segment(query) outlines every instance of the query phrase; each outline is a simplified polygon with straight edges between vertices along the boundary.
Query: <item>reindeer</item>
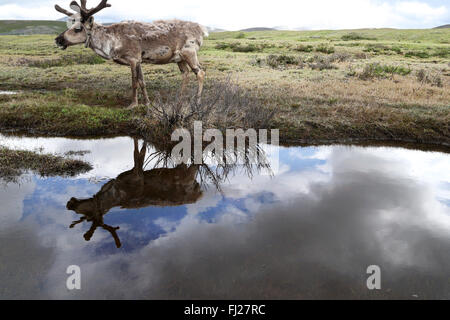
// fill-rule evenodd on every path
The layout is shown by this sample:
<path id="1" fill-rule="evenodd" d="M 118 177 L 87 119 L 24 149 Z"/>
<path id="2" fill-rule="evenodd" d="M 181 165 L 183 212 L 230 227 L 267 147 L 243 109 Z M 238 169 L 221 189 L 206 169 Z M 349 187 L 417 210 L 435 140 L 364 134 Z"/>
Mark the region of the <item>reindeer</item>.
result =
<path id="1" fill-rule="evenodd" d="M 197 76 L 198 84 L 197 100 L 200 104 L 205 74 L 198 60 L 198 52 L 203 43 L 203 38 L 208 36 L 207 29 L 196 23 L 177 20 L 157 21 L 150 23 L 144 23 L 131 21 L 123 22 L 109 26 L 103 26 L 94 22 L 94 15 L 100 11 L 111 6 L 106 0 L 102 0 L 98 6 L 92 9 L 87 9 L 85 0 L 81 0 L 81 6 L 75 1 L 71 2 L 70 7 L 75 13 L 66 10 L 56 5 L 54 9 L 68 16 L 73 25 L 55 39 L 57 46 L 64 50 L 71 46 L 84 43 L 86 48 L 90 48 L 104 59 L 111 60 L 119 64 L 130 66 L 132 75 L 132 103 L 128 108 L 132 109 L 138 105 L 138 87 L 142 90 L 146 106 L 150 105 L 150 100 L 147 93 L 141 63 L 161 64 L 177 63 L 183 77 L 181 93 L 185 91 L 188 81 L 190 70 Z"/>
<path id="2" fill-rule="evenodd" d="M 147 145 L 145 142 L 139 151 L 138 139 L 134 139 L 134 166 L 132 170 L 120 174 L 117 178 L 110 181 L 104 185 L 98 193 L 89 199 L 81 199 L 72 198 L 67 204 L 67 209 L 74 211 L 82 216 L 80 220 L 73 222 L 69 228 L 73 228 L 84 221 L 91 222 L 91 228 L 85 233 L 84 238 L 89 242 L 98 227 L 110 232 L 115 241 L 117 248 L 121 248 L 121 243 L 117 233 L 118 227 L 112 227 L 104 223 L 103 218 L 112 208 L 117 207 L 128 209 L 144 208 L 150 206 L 178 206 L 195 203 L 202 197 L 202 191 L 200 185 L 196 179 L 199 167 L 198 165 L 194 165 L 188 166 L 184 164 L 174 168 L 160 168 L 144 171 L 144 164 L 146 155 Z"/>

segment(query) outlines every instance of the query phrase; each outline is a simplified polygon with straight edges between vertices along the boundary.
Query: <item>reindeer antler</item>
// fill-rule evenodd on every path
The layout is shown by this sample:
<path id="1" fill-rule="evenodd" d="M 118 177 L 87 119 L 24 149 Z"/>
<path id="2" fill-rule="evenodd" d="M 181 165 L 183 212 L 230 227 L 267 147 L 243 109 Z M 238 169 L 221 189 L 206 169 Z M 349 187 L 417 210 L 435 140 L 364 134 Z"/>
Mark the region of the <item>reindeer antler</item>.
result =
<path id="1" fill-rule="evenodd" d="M 112 6 L 106 2 L 109 0 L 102 0 L 98 6 L 92 9 L 87 9 L 87 0 L 80 0 L 81 6 L 75 1 L 70 2 L 70 7 L 75 11 L 79 12 L 84 20 L 86 20 L 100 11 L 106 8 L 107 8 Z M 58 5 L 55 5 L 55 9 L 59 12 L 60 12 L 68 16 L 73 16 L 74 14 L 62 8 Z"/>
<path id="2" fill-rule="evenodd" d="M 68 16 L 72 16 L 74 14 L 62 8 L 58 5 L 55 5 L 55 9 L 59 12 L 64 14 Z"/>
<path id="3" fill-rule="evenodd" d="M 95 8 L 88 10 L 87 11 L 88 16 L 91 16 L 106 8 L 111 7 L 111 5 L 106 2 L 109 0 L 102 0 L 100 4 Z M 86 6 L 86 1 L 84 1 L 85 3 Z"/>
<path id="4" fill-rule="evenodd" d="M 87 0 L 80 0 L 81 4 L 81 8 L 85 10 L 88 10 L 86 6 L 87 2 Z"/>
<path id="5" fill-rule="evenodd" d="M 109 0 L 102 0 L 98 6 L 92 9 L 87 9 L 86 4 L 87 6 L 87 1 L 85 0 L 80 0 L 81 4 L 81 7 L 76 1 L 72 1 L 70 5 L 72 7 L 78 7 L 79 11 L 82 16 L 84 20 L 86 20 L 100 11 L 106 8 L 110 7 L 112 6 L 106 2 Z"/>

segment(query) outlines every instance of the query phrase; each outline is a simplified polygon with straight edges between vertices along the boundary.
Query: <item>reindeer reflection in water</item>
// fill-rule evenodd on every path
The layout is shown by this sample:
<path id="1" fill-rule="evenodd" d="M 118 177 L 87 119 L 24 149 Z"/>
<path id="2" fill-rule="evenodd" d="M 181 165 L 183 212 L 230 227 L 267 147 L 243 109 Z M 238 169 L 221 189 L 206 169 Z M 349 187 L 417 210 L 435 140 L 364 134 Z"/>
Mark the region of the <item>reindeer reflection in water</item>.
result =
<path id="1" fill-rule="evenodd" d="M 112 234 L 118 249 L 122 246 L 117 232 L 121 227 L 112 227 L 104 223 L 103 217 L 114 207 L 119 207 L 125 209 L 136 209 L 151 206 L 178 206 L 195 203 L 201 198 L 202 192 L 199 184 L 196 179 L 199 167 L 198 165 L 194 165 L 188 166 L 183 164 L 173 168 L 159 168 L 147 171 L 144 171 L 144 165 L 146 157 L 147 144 L 145 142 L 139 151 L 138 139 L 134 139 L 134 166 L 132 170 L 120 174 L 117 178 L 110 181 L 104 185 L 98 193 L 91 198 L 82 200 L 72 198 L 67 204 L 67 209 L 74 211 L 83 216 L 80 220 L 73 222 L 69 228 L 73 228 L 84 221 L 92 223 L 91 227 L 84 235 L 86 242 L 90 240 L 99 226 Z"/>
<path id="2" fill-rule="evenodd" d="M 104 223 L 103 217 L 114 207 L 120 207 L 124 209 L 134 209 L 152 206 L 178 206 L 195 203 L 202 197 L 202 191 L 200 185 L 212 185 L 221 192 L 220 184 L 226 180 L 230 174 L 234 174 L 238 168 L 242 167 L 246 174 L 251 178 L 255 170 L 272 172 L 264 152 L 259 146 L 255 148 L 244 147 L 243 149 L 227 150 L 223 156 L 211 156 L 219 162 L 212 167 L 206 164 L 207 160 L 203 158 L 203 163 L 198 165 L 179 165 L 174 168 L 169 168 L 168 164 L 171 160 L 170 152 L 159 151 L 149 156 L 150 160 L 157 159 L 156 166 L 162 163 L 164 168 L 156 168 L 148 171 L 144 171 L 146 161 L 147 143 L 144 143 L 140 150 L 137 138 L 134 142 L 134 169 L 123 173 L 116 178 L 106 183 L 96 195 L 89 199 L 81 200 L 72 197 L 66 208 L 84 216 L 71 224 L 70 229 L 85 221 L 92 223 L 91 228 L 83 235 L 87 242 L 91 239 L 98 227 L 110 232 L 114 239 L 117 247 L 121 248 L 121 243 L 117 233 L 118 227 L 112 227 Z M 235 159 L 240 158 L 244 161 L 238 165 Z"/>

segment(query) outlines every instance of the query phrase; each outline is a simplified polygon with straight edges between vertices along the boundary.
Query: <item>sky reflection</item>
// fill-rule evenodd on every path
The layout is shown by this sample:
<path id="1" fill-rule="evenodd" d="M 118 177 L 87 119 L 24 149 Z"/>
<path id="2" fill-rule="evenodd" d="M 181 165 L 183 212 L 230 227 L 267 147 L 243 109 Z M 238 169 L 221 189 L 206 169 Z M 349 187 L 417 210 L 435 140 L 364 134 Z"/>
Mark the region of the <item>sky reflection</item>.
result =
<path id="1" fill-rule="evenodd" d="M 90 228 L 87 223 L 69 230 L 69 225 L 80 217 L 65 207 L 70 198 L 90 198 L 111 180 L 133 167 L 133 140 L 126 138 L 97 141 L 74 141 L 63 139 L 30 139 L 20 143 L 30 149 L 43 147 L 45 151 L 62 153 L 72 150 L 91 150 L 87 157 L 96 169 L 86 174 L 72 179 L 27 177 L 18 185 L 10 184 L 0 189 L 1 212 L 0 219 L 0 298 L 104 299 L 111 298 L 173 299 L 184 298 L 229 299 L 404 298 L 450 298 L 450 182 L 449 155 L 392 148 L 366 148 L 342 146 L 281 149 L 280 170 L 274 177 L 255 175 L 252 180 L 239 172 L 222 185 L 222 194 L 211 188 L 203 188 L 202 197 L 194 203 L 176 206 L 150 206 L 138 209 L 112 208 L 103 218 L 109 226 L 120 226 L 119 235 L 123 246 L 117 250 L 110 233 L 99 229 L 88 243 L 82 236 Z M 70 292 L 65 287 L 67 265 L 78 264 L 82 271 L 82 291 Z M 367 266 L 377 264 L 382 268 L 382 291 L 369 292 L 365 286 Z M 7 142 L 11 146 L 18 142 L 12 139 Z"/>

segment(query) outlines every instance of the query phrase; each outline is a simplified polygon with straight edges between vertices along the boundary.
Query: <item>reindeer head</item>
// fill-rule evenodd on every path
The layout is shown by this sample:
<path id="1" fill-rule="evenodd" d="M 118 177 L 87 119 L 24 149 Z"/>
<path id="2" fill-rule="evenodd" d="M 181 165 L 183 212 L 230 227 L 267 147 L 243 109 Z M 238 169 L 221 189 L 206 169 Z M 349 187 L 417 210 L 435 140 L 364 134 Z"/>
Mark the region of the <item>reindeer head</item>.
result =
<path id="1" fill-rule="evenodd" d="M 67 204 L 67 209 L 73 211 L 74 211 L 78 214 L 86 216 L 88 218 L 90 218 L 98 216 L 102 216 L 104 213 L 99 208 L 96 204 L 95 199 L 93 199 L 95 198 L 79 200 L 81 199 L 72 198 Z"/>
<path id="2" fill-rule="evenodd" d="M 62 33 L 55 39 L 56 43 L 61 49 L 65 50 L 67 47 L 88 42 L 90 37 L 89 32 L 91 29 L 94 22 L 94 15 L 103 9 L 111 6 L 106 0 L 102 0 L 98 6 L 92 9 L 87 9 L 86 4 L 87 0 L 80 0 L 81 6 L 75 1 L 71 1 L 70 7 L 75 13 L 66 10 L 55 4 L 55 9 L 69 17 L 69 29 Z"/>

